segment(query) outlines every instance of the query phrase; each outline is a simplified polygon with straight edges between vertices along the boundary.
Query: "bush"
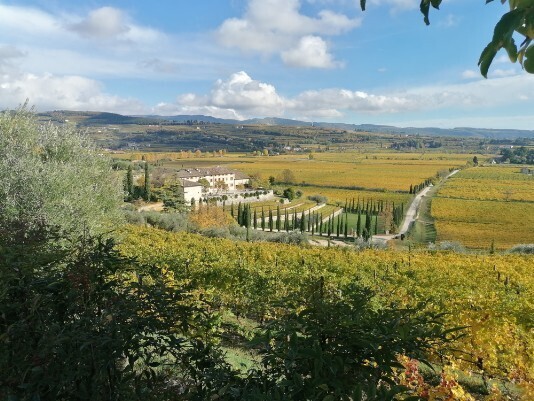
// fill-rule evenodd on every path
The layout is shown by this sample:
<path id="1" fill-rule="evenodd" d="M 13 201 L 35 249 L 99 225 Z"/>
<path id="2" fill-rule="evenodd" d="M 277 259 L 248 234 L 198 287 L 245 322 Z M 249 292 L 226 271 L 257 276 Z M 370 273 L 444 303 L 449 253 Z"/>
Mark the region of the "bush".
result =
<path id="1" fill-rule="evenodd" d="M 48 248 L 11 247 L 0 254 L 0 370 L 0 398 L 19 401 L 41 400 L 45 401 L 174 400 L 178 391 L 192 394 L 194 398 L 184 395 L 188 399 L 206 400 L 223 385 L 216 380 L 231 374 L 228 367 L 213 350 L 197 338 L 210 326 L 207 315 L 198 300 L 193 301 L 187 287 L 177 288 L 165 275 L 160 268 L 139 265 L 131 260 L 119 257 L 114 249 L 113 242 L 81 238 L 73 249 L 68 250 L 56 248 L 51 253 Z M 171 370 L 164 367 L 170 363 L 175 367 Z"/>
<path id="2" fill-rule="evenodd" d="M 62 231 L 71 235 L 75 238 L 83 233 L 103 233 L 114 227 L 121 216 L 119 209 L 124 197 L 123 186 L 117 173 L 112 170 L 111 160 L 102 154 L 87 137 L 82 135 L 69 126 L 59 126 L 50 124 L 40 124 L 33 113 L 22 108 L 13 112 L 8 111 L 0 113 L 0 202 L 0 237 L 8 235 L 16 241 L 22 241 L 46 226 L 60 227 Z"/>
<path id="3" fill-rule="evenodd" d="M 507 251 L 507 253 L 518 254 L 534 254 L 534 244 L 519 244 L 514 246 Z"/>
<path id="4" fill-rule="evenodd" d="M 317 195 L 314 195 L 308 196 L 308 199 L 317 203 L 318 204 L 326 204 L 328 199 L 327 198 L 326 196 L 315 194 Z"/>
<path id="5" fill-rule="evenodd" d="M 290 187 L 291 188 L 288 188 L 284 189 L 283 193 L 283 197 L 289 199 L 287 200 L 291 201 L 296 197 L 294 189 Z"/>
<path id="6" fill-rule="evenodd" d="M 462 253 L 466 252 L 466 248 L 459 242 L 453 241 L 442 241 L 441 243 L 435 244 L 430 243 L 428 247 L 430 251 L 431 250 L 452 251 L 454 252 L 461 253 Z"/>
<path id="7" fill-rule="evenodd" d="M 145 225 L 146 221 L 142 214 L 136 211 L 132 211 L 126 210 L 124 212 L 124 216 L 126 223 L 130 224 L 139 225 Z"/>
<path id="8" fill-rule="evenodd" d="M 175 232 L 184 231 L 187 229 L 187 225 L 188 219 L 186 214 L 176 213 L 145 212 L 141 212 L 142 215 L 148 224 L 155 227 L 169 231 Z"/>
<path id="9" fill-rule="evenodd" d="M 269 235 L 270 238 L 267 240 L 270 242 L 301 245 L 308 244 L 308 238 L 306 233 L 302 233 L 299 231 L 292 231 L 288 232 L 281 232 Z"/>
<path id="10" fill-rule="evenodd" d="M 262 368 L 250 373 L 257 383 L 263 397 L 254 398 L 247 394 L 242 395 L 244 399 L 271 400 L 381 400 L 406 399 L 395 396 L 408 393 L 408 388 L 395 385 L 392 379 L 399 364 L 398 355 L 408 355 L 413 358 L 421 358 L 433 346 L 446 344 L 456 337 L 457 330 L 443 331 L 443 315 L 427 312 L 424 303 L 412 309 L 401 309 L 394 307 L 376 310 L 373 304 L 374 293 L 355 282 L 341 288 L 327 288 L 322 277 L 316 286 L 311 288 L 307 299 L 289 298 L 283 301 L 284 307 L 281 317 L 264 325 L 264 332 L 257 341 L 262 347 Z"/>

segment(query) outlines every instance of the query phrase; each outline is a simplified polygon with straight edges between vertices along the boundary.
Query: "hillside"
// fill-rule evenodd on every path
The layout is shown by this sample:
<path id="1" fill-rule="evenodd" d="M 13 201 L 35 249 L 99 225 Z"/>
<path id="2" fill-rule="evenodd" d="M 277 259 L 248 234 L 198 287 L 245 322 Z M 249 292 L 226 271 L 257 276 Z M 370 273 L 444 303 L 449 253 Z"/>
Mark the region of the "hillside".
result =
<path id="1" fill-rule="evenodd" d="M 41 117 L 48 117 L 59 121 L 70 118 L 74 119 L 84 126 L 90 126 L 114 124 L 137 124 L 142 125 L 179 123 L 184 124 L 226 124 L 247 126 L 251 125 L 256 126 L 316 127 L 341 130 L 399 135 L 447 136 L 458 137 L 468 137 L 498 139 L 534 138 L 534 130 L 492 129 L 465 127 L 458 127 L 449 129 L 432 127 L 417 128 L 413 127 L 400 127 L 385 125 L 336 123 L 330 122 L 312 122 L 272 117 L 243 120 L 224 119 L 203 115 L 184 115 L 166 116 L 152 115 L 124 116 L 119 114 L 102 112 L 66 111 L 57 111 L 41 113 Z"/>

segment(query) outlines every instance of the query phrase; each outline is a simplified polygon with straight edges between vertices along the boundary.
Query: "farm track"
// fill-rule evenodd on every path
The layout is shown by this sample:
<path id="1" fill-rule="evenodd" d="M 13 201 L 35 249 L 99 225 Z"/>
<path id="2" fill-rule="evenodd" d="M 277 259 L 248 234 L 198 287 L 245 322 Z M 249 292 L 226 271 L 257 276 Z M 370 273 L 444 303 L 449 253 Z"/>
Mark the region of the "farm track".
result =
<path id="1" fill-rule="evenodd" d="M 397 234 L 381 235 L 375 235 L 371 237 L 373 244 L 384 244 L 393 239 L 402 235 L 406 235 L 408 231 L 417 219 L 418 217 L 419 208 L 423 199 L 431 189 L 433 187 L 426 187 L 414 197 L 409 207 L 399 231 Z M 343 241 L 329 240 L 314 240 L 309 242 L 313 244 L 311 245 L 326 246 L 330 245 L 343 246 L 351 246 Z M 441 184 L 461 170 L 454 170 L 443 179 L 440 184 Z"/>

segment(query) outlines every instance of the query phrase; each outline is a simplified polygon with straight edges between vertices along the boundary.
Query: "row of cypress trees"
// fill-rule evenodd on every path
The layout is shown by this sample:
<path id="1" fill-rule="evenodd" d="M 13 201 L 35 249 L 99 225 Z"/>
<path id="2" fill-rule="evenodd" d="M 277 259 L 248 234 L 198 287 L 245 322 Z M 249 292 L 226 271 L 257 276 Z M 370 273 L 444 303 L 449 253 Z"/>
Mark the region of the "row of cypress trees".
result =
<path id="1" fill-rule="evenodd" d="M 239 203 L 236 212 L 232 204 L 230 210 L 231 214 L 237 221 L 240 226 L 268 231 L 289 231 L 298 230 L 301 232 L 310 232 L 313 236 L 314 234 L 349 238 L 349 233 L 367 239 L 372 235 L 378 234 L 378 212 L 369 208 L 369 210 L 362 210 L 358 215 L 356 226 L 353 233 L 350 233 L 349 227 L 349 213 L 346 209 L 336 218 L 333 212 L 329 217 L 325 218 L 322 213 L 314 212 L 306 214 L 304 210 L 300 214 L 295 210 L 292 212 L 286 209 L 283 212 L 278 205 L 275 218 L 272 208 L 266 213 L 263 207 L 259 213 L 257 208 L 252 209 L 250 204 L 244 204 Z M 403 210 L 402 204 L 401 207 L 395 208 L 397 214 Z"/>

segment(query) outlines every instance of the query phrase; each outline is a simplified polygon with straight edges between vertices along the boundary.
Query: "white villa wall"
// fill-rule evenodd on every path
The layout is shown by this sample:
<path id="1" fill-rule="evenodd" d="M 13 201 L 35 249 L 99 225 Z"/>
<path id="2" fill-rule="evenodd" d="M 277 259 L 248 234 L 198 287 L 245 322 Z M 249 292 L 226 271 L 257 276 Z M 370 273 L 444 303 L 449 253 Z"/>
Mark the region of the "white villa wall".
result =
<path id="1" fill-rule="evenodd" d="M 191 200 L 194 199 L 198 203 L 199 199 L 203 197 L 202 188 L 201 186 L 196 186 L 194 187 L 184 187 L 184 200 L 186 204 L 191 204 Z"/>

